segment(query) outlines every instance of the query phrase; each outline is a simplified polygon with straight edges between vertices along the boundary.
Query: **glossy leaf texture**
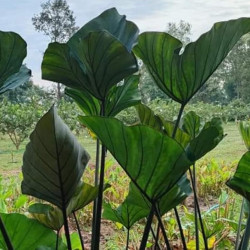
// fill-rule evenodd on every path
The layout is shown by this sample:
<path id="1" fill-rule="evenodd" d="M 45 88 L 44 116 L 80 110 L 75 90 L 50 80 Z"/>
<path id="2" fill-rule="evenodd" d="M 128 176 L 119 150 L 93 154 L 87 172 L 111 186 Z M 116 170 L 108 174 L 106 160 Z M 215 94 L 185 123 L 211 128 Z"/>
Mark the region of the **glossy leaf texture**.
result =
<path id="1" fill-rule="evenodd" d="M 143 104 L 138 104 L 140 105 L 136 105 L 136 108 L 141 124 L 149 126 L 164 134 L 169 136 L 171 138 L 174 130 L 175 124 L 174 122 L 164 120 L 161 116 L 155 115 L 153 111 L 150 108 Z M 175 140 L 179 143 L 184 147 L 186 147 L 190 140 L 191 139 L 189 135 L 185 132 L 179 128 L 177 128 L 175 138 Z"/>
<path id="2" fill-rule="evenodd" d="M 65 124 L 57 114 L 54 105 L 40 120 L 37 124 L 35 129 L 30 136 L 30 141 L 27 145 L 23 158 L 23 164 L 22 169 L 23 175 L 23 179 L 21 187 L 24 194 L 31 195 L 35 197 L 52 203 L 61 209 L 66 207 L 74 194 L 82 176 L 84 170 L 89 159 L 89 155 L 81 146 Z"/>
<path id="3" fill-rule="evenodd" d="M 175 207 L 185 200 L 192 192 L 191 185 L 190 187 L 190 182 L 187 178 L 185 174 L 184 174 L 179 181 L 175 184 L 173 188 L 172 188 L 158 200 L 156 201 L 156 205 L 159 210 L 159 211 L 162 216 L 173 208 Z M 132 182 L 130 185 L 129 193 L 126 199 L 129 203 L 133 204 L 142 208 L 143 209 L 147 209 L 149 214 L 151 208 L 151 204 L 150 203 L 147 199 Z"/>
<path id="4" fill-rule="evenodd" d="M 250 151 L 250 122 L 248 121 L 241 121 L 239 124 L 239 129 L 243 140 L 246 146 L 248 151 Z"/>
<path id="5" fill-rule="evenodd" d="M 116 115 L 121 111 L 126 108 L 133 106 L 141 102 L 141 98 L 140 93 L 138 87 L 139 79 L 139 75 L 132 75 L 126 78 L 122 82 L 117 84 L 110 89 L 107 95 L 106 99 L 105 112 L 105 116 L 110 116 L 112 117 Z M 86 115 L 100 115 L 101 105 L 100 101 L 91 95 L 86 92 L 84 92 L 73 89 L 66 88 L 65 93 L 73 99 L 78 105 L 84 113 Z"/>
<path id="6" fill-rule="evenodd" d="M 190 43 L 184 48 L 180 41 L 166 33 L 160 32 L 147 32 L 143 33 L 139 36 L 138 45 L 135 46 L 134 51 L 139 58 L 141 58 L 144 63 L 147 67 L 155 82 L 161 90 L 174 100 L 184 105 L 192 98 L 197 91 L 201 88 L 227 55 L 236 43 L 242 36 L 250 31 L 250 18 L 240 18 L 240 19 L 223 22 L 215 23 L 211 30 L 201 36 L 197 41 Z"/>
<path id="7" fill-rule="evenodd" d="M 242 157 L 238 165 L 235 173 L 233 177 L 228 180 L 226 184 L 233 190 L 241 195 L 250 202 L 250 151 L 247 151 Z"/>
<path id="8" fill-rule="evenodd" d="M 137 40 L 139 32 L 138 28 L 133 22 L 126 20 L 126 15 L 120 15 L 114 7 L 110 9 L 106 10 L 98 16 L 86 24 L 69 40 L 69 44 L 74 47 L 78 43 L 79 39 L 86 37 L 90 32 L 100 31 L 104 30 L 108 32 L 122 43 L 126 47 L 129 52 L 135 44 Z"/>
<path id="9" fill-rule="evenodd" d="M 50 247 L 54 246 L 53 249 L 57 248 L 56 247 L 56 239 L 57 237 L 54 231 L 44 226 L 34 219 L 30 219 L 23 215 L 19 214 L 1 214 L 1 217 L 5 226 L 14 248 L 15 249 L 23 250 L 32 249 L 36 249 L 41 245 Z M 8 249 L 5 245 L 4 239 L 2 238 L 2 234 L 0 234 L 0 245 L 1 249 Z M 66 249 L 66 247 L 59 238 L 59 249 Z"/>
<path id="10" fill-rule="evenodd" d="M 111 220 L 111 221 L 120 223 L 121 224 L 129 230 L 134 224 L 135 223 L 141 219 L 146 217 L 149 213 L 149 210 L 146 208 L 132 204 L 125 199 L 125 200 L 121 205 L 116 208 L 112 208 L 112 206 L 108 203 L 104 203 L 103 208 L 104 206 L 104 209 L 102 217 L 105 219 Z"/>
<path id="11" fill-rule="evenodd" d="M 83 91 L 87 91 L 99 100 L 104 100 L 110 88 L 126 77 L 138 71 L 136 57 L 131 53 L 115 38 L 107 32 L 103 31 L 89 33 L 91 34 L 78 42 L 78 48 L 72 48 L 67 44 L 51 43 L 46 51 L 44 55 L 42 66 L 42 75 L 43 79 L 49 80 L 62 83 L 68 87 Z"/>
<path id="12" fill-rule="evenodd" d="M 105 145 L 131 179 L 145 196 L 151 201 L 158 199 L 171 189 L 178 181 L 192 163 L 187 157 L 185 151 L 180 144 L 173 139 L 147 126 L 141 125 L 128 127 L 122 124 L 119 120 L 115 119 L 99 117 L 81 117 L 80 119 L 85 126 L 92 130 Z"/>
<path id="13" fill-rule="evenodd" d="M 24 79 L 28 80 L 30 76 L 30 71 L 24 66 L 22 66 L 22 63 L 27 54 L 26 43 L 19 35 L 13 32 L 6 32 L 0 31 L 0 95 L 9 89 L 12 89 L 23 83 Z"/>

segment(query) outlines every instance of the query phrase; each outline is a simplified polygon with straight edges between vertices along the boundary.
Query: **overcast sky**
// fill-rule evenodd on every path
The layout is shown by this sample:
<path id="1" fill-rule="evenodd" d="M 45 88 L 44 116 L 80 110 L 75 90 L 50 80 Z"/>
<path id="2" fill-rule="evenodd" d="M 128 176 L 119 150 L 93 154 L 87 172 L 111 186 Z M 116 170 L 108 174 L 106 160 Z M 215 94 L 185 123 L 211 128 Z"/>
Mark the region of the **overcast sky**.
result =
<path id="1" fill-rule="evenodd" d="M 178 22 L 182 19 L 192 24 L 193 40 L 197 39 L 201 34 L 209 30 L 215 22 L 243 17 L 250 17 L 250 0 L 91 0 L 87 1 L 79 0 L 67 0 L 75 15 L 77 24 L 80 27 L 90 20 L 98 15 L 106 9 L 113 7 L 117 7 L 119 14 L 125 14 L 129 20 L 135 22 L 141 31 L 164 31 L 168 22 Z M 40 4 L 46 1 L 32 0 L 0 0 L 0 30 L 5 31 L 13 31 L 19 33 L 26 41 L 28 45 L 28 55 L 25 62 L 32 71 L 34 83 L 46 86 L 51 84 L 41 80 L 41 72 L 40 67 L 42 60 L 43 53 L 46 49 L 49 42 L 49 38 L 34 30 L 31 20 L 34 14 L 38 14 L 41 10 Z"/>

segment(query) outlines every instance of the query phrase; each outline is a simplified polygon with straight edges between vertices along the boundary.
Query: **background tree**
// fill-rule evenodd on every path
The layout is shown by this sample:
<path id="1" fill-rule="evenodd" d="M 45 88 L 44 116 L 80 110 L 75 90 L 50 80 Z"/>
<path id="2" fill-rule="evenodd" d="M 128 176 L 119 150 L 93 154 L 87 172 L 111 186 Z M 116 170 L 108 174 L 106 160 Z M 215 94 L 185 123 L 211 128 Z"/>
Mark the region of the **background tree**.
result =
<path id="1" fill-rule="evenodd" d="M 42 104 L 50 102 L 51 103 L 53 102 L 53 98 L 50 93 L 45 90 L 42 88 L 34 84 L 32 80 L 29 80 L 29 81 L 18 87 L 5 93 L 0 97 L 0 101 L 2 101 L 5 99 L 14 104 L 23 103 L 31 104 L 31 105 L 35 106 L 38 104 L 42 105 Z"/>
<path id="2" fill-rule="evenodd" d="M 42 32 L 46 36 L 50 37 L 51 42 L 65 42 L 77 31 L 78 27 L 76 26 L 74 14 L 70 9 L 68 4 L 66 0 L 54 0 L 52 1 L 50 0 L 41 4 L 42 11 L 36 15 L 32 18 L 32 22 L 35 28 L 38 32 Z M 57 96 L 58 100 L 61 99 L 61 86 L 59 82 L 57 85 Z"/>
<path id="3" fill-rule="evenodd" d="M 208 81 L 200 90 L 195 97 L 193 101 L 201 101 L 211 103 L 219 103 L 223 104 L 228 103 L 236 99 L 240 99 L 246 103 L 250 103 L 250 72 L 249 68 L 250 64 L 250 35 L 248 34 L 241 38 L 228 55 L 223 62 L 214 73 Z"/>
<path id="4" fill-rule="evenodd" d="M 140 81 L 140 89 L 142 97 L 142 102 L 147 103 L 152 100 L 159 98 L 168 99 L 168 98 L 155 84 L 153 80 L 148 72 L 146 67 L 142 64 L 140 71 L 141 76 Z M 180 19 L 179 23 L 169 22 L 166 27 L 166 32 L 180 40 L 183 44 L 184 46 L 191 42 L 191 38 L 190 38 L 192 34 L 191 29 L 191 24 Z"/>

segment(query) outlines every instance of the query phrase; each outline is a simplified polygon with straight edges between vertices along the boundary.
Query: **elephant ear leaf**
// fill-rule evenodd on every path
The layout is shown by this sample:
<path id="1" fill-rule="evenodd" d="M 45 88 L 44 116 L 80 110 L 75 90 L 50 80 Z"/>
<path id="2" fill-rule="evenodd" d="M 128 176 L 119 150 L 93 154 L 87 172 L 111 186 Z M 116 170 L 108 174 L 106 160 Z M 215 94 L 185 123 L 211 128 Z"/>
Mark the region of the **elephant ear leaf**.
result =
<path id="1" fill-rule="evenodd" d="M 244 197 L 249 203 L 250 201 L 250 151 L 247 151 L 242 157 L 237 167 L 236 171 L 234 175 L 231 179 L 228 180 L 226 184 L 232 189 Z"/>
<path id="2" fill-rule="evenodd" d="M 42 75 L 43 79 L 50 80 L 62 83 L 69 87 L 83 91 L 87 91 L 97 99 L 102 100 L 106 97 L 108 92 L 113 86 L 126 77 L 134 73 L 138 70 L 137 62 L 135 56 L 131 53 L 127 51 L 126 47 L 108 32 L 103 31 L 89 33 L 84 39 L 78 41 L 76 47 L 71 47 L 67 44 L 51 43 L 46 51 L 44 55 L 42 66 Z"/>
<path id="3" fill-rule="evenodd" d="M 124 83 L 119 83 L 112 88 L 110 90 L 107 97 L 106 108 L 105 107 L 106 112 L 106 116 L 110 116 L 112 117 L 116 116 L 119 112 L 129 107 L 139 104 L 141 101 L 141 97 L 140 92 L 138 88 L 139 80 L 139 76 L 137 75 L 132 75 L 127 77 L 126 77 L 123 82 Z"/>
<path id="4" fill-rule="evenodd" d="M 161 116 L 155 115 L 153 111 L 148 107 L 146 105 L 140 104 L 136 106 L 137 111 L 141 124 L 143 124 L 151 127 L 162 133 L 171 137 L 173 133 L 175 125 L 173 122 L 164 120 Z M 177 127 L 175 138 L 175 140 L 179 143 L 184 147 L 187 145 L 190 140 L 190 136 L 182 130 L 178 128 Z"/>
<path id="5" fill-rule="evenodd" d="M 61 210 L 48 204 L 39 203 L 35 203 L 28 207 L 29 214 L 30 213 L 31 214 L 33 218 L 39 221 L 39 222 L 47 227 L 57 231 L 59 231 L 63 225 L 64 221 L 63 220 L 63 215 Z"/>
<path id="6" fill-rule="evenodd" d="M 111 207 L 112 206 L 108 203 L 104 203 L 104 207 L 103 218 L 106 219 L 116 222 L 120 223 L 121 224 L 129 230 L 133 225 L 135 223 L 149 214 L 149 210 L 133 204 L 128 202 L 125 198 L 125 200 L 119 207 L 115 209 Z"/>
<path id="7" fill-rule="evenodd" d="M 216 23 L 211 30 L 201 36 L 198 40 L 187 45 L 182 53 L 182 42 L 166 33 L 154 32 L 150 32 L 142 33 L 139 37 L 138 44 L 135 46 L 134 51 L 138 57 L 142 59 L 159 88 L 173 99 L 183 105 L 185 105 L 204 84 L 217 68 L 236 43 L 242 36 L 250 31 L 250 18 L 241 18 L 239 19 Z"/>
<path id="8" fill-rule="evenodd" d="M 81 91 L 74 89 L 70 88 L 66 88 L 65 90 L 65 94 L 71 97 L 77 104 L 83 112 L 84 114 L 88 116 L 95 115 L 100 115 L 100 101 L 86 91 Z"/>
<path id="9" fill-rule="evenodd" d="M 16 249 L 24 250 L 31 249 L 38 249 L 36 248 L 42 245 L 47 246 L 54 246 L 55 250 L 56 244 L 57 236 L 54 231 L 48 228 L 41 224 L 37 221 L 33 219 L 30 219 L 23 215 L 19 214 L 1 214 L 1 217 L 5 226 L 9 236 L 15 250 Z M 5 245 L 4 240 L 1 233 L 0 236 L 0 245 L 1 249 L 7 249 Z M 59 245 L 60 249 L 66 249 L 65 245 L 64 245 L 59 237 Z"/>
<path id="10" fill-rule="evenodd" d="M 172 188 L 159 199 L 156 203 L 157 206 L 161 215 L 163 215 L 178 205 L 188 197 L 192 192 L 191 186 L 190 185 L 190 181 L 188 180 L 186 175 L 184 174 L 174 187 Z M 129 193 L 126 199 L 129 203 L 133 204 L 142 208 L 143 209 L 147 209 L 149 214 L 151 206 L 151 204 L 146 198 L 133 183 L 130 183 L 130 186 Z"/>
<path id="11" fill-rule="evenodd" d="M 98 195 L 99 187 L 100 186 L 93 186 L 88 184 L 84 182 L 82 182 L 77 189 L 74 195 L 71 199 L 69 204 L 67 208 L 67 213 L 69 214 L 76 211 L 81 209 L 88 205 L 91 202 L 95 200 Z M 105 184 L 103 189 L 104 191 L 111 186 L 109 184 Z"/>
<path id="12" fill-rule="evenodd" d="M 35 129 L 30 136 L 30 141 L 27 145 L 23 158 L 23 164 L 22 169 L 23 175 L 23 179 L 21 187 L 24 194 L 32 195 L 37 198 L 45 200 L 55 205 L 61 209 L 65 209 L 74 193 L 89 159 L 89 154 L 84 150 L 70 131 L 57 114 L 54 105 L 40 120 L 37 124 Z"/>
<path id="13" fill-rule="evenodd" d="M 193 111 L 191 111 L 184 115 L 184 117 L 182 119 L 182 127 L 183 131 L 184 131 L 188 134 L 189 134 L 192 139 L 193 139 L 199 134 L 201 125 L 201 120 L 200 116 L 199 116 Z"/>
<path id="14" fill-rule="evenodd" d="M 245 121 L 241 121 L 239 124 L 239 129 L 243 140 L 246 146 L 248 151 L 250 151 L 250 122 Z"/>
<path id="15" fill-rule="evenodd" d="M 17 34 L 13 32 L 6 32 L 0 31 L 0 56 L 1 54 L 0 61 L 0 95 L 9 89 L 12 89 L 23 83 L 29 79 L 30 75 L 30 71 L 24 66 L 21 65 L 27 53 L 26 48 L 27 46 L 25 41 Z"/>
<path id="16" fill-rule="evenodd" d="M 8 90 L 14 89 L 14 88 L 18 87 L 18 86 L 23 84 L 28 81 L 31 75 L 31 70 L 26 67 L 27 66 L 22 65 L 19 71 L 16 73 L 10 76 L 4 83 L 2 87 L 0 87 L 0 94 L 2 94 Z"/>
<path id="17" fill-rule="evenodd" d="M 82 123 L 94 132 L 105 145 L 121 166 L 144 195 L 150 200 L 156 200 L 159 198 L 172 188 L 185 172 L 192 163 L 188 159 L 185 151 L 181 145 L 173 139 L 147 126 L 141 125 L 126 127 L 123 123 L 116 119 L 99 117 L 80 117 Z"/>
<path id="18" fill-rule="evenodd" d="M 197 137 L 190 141 L 189 145 L 188 145 L 186 150 L 189 158 L 191 161 L 195 161 L 199 159 L 218 145 L 218 144 L 224 137 L 221 121 L 219 118 L 213 118 L 211 121 L 206 123 Z"/>
<path id="19" fill-rule="evenodd" d="M 108 32 L 122 43 L 126 47 L 129 52 L 136 42 L 139 32 L 138 28 L 133 22 L 126 20 L 126 16 L 119 14 L 115 8 L 112 8 L 105 11 L 97 17 L 93 19 L 82 27 L 79 31 L 75 33 L 69 41 L 69 43 L 73 48 L 77 44 L 79 40 L 87 36 L 91 32 L 100 31 L 104 30 Z"/>

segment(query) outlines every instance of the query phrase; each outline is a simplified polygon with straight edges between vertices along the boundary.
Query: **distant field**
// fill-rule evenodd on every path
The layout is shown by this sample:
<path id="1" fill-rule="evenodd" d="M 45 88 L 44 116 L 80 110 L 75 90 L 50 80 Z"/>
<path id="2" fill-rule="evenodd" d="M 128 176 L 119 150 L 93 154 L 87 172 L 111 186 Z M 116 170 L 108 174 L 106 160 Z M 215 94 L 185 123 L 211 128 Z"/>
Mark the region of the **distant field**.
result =
<path id="1" fill-rule="evenodd" d="M 224 125 L 224 130 L 227 135 L 219 145 L 211 152 L 204 157 L 207 159 L 212 158 L 220 162 L 223 161 L 230 162 L 239 160 L 241 156 L 246 150 L 243 142 L 241 138 L 237 127 L 235 123 L 229 123 Z M 4 136 L 0 134 L 0 173 L 6 174 L 10 171 L 11 172 L 17 172 L 20 170 L 22 163 L 22 156 L 25 150 L 25 146 L 28 142 L 28 140 L 22 143 L 19 150 L 17 151 L 14 146 L 10 140 L 7 135 Z M 86 132 L 79 136 L 78 138 L 80 142 L 87 150 L 90 154 L 93 162 L 94 161 L 95 149 L 95 141 L 90 138 Z"/>

